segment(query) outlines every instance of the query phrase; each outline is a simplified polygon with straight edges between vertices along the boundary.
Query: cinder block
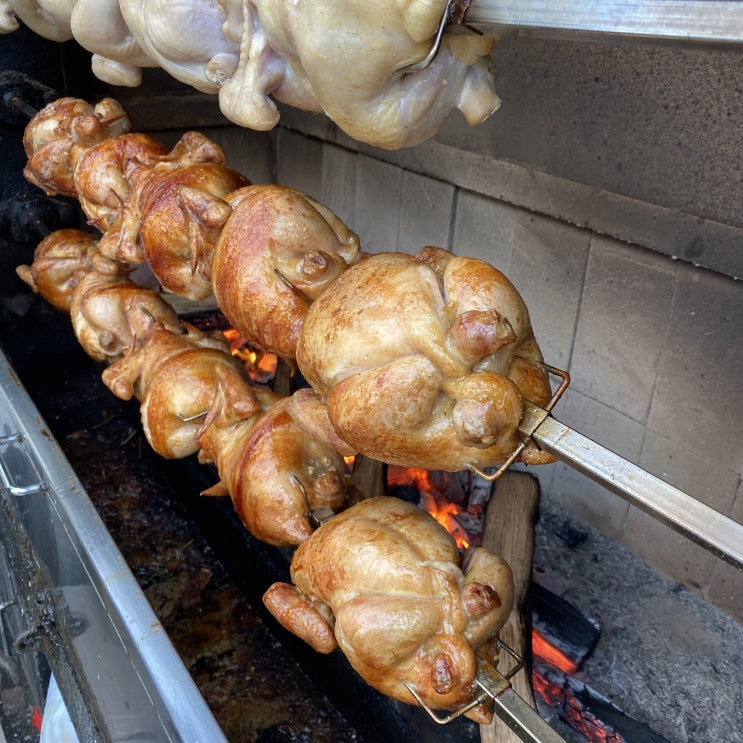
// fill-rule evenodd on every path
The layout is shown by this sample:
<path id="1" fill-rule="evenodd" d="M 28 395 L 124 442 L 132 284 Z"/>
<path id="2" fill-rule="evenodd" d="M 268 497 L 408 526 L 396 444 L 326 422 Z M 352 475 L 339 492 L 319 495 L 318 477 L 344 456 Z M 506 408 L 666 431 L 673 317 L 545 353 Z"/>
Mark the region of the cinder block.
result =
<path id="1" fill-rule="evenodd" d="M 514 284 L 526 302 L 536 337 L 546 361 L 554 366 L 568 369 L 580 303 L 591 233 L 548 218 L 519 209 L 514 215 L 513 249 L 508 277 Z"/>
<path id="2" fill-rule="evenodd" d="M 275 146 L 276 134 L 272 132 L 260 132 L 242 129 L 232 126 L 215 128 L 207 130 L 205 134 L 218 144 L 224 150 L 227 165 L 246 176 L 252 183 L 259 184 L 272 183 L 276 182 L 275 169 Z"/>
<path id="3" fill-rule="evenodd" d="M 676 264 L 663 257 L 604 238 L 593 236 L 570 371 L 574 385 L 577 389 L 641 422 L 646 422 L 656 379 L 656 368 L 666 334 L 667 319 L 673 300 L 676 283 Z"/>
<path id="4" fill-rule="evenodd" d="M 707 453 L 689 449 L 648 429 L 645 438 L 639 463 L 643 468 L 695 498 L 727 515 L 731 512 L 739 479 L 739 475 L 718 462 Z"/>
<path id="5" fill-rule="evenodd" d="M 474 257 L 487 261 L 507 275 L 510 271 L 514 226 L 519 210 L 502 202 L 467 191 L 458 191 L 452 250 L 458 255 Z"/>
<path id="6" fill-rule="evenodd" d="M 639 463 L 644 428 L 641 424 L 624 414 L 569 387 L 553 411 L 554 416 L 561 422 L 600 445 L 635 463 Z"/>
<path id="7" fill-rule="evenodd" d="M 342 220 L 351 229 L 356 232 L 356 211 L 357 165 L 358 157 L 356 153 L 331 144 L 325 143 L 323 147 L 323 153 L 321 175 L 321 201 Z"/>
<path id="8" fill-rule="evenodd" d="M 641 424 L 599 402 L 569 388 L 552 413 L 556 419 L 600 445 L 635 463 L 639 458 L 643 429 Z M 574 513 L 608 536 L 615 538 L 620 537 L 629 506 L 625 500 L 566 464 L 561 463 L 555 467 L 550 492 Z"/>
<path id="9" fill-rule="evenodd" d="M 550 491 L 550 496 L 560 503 L 578 518 L 593 526 L 607 536 L 616 540 L 621 538 L 629 507 L 628 503 L 613 493 L 566 464 L 559 462 L 551 466 L 555 468 Z"/>
<path id="10" fill-rule="evenodd" d="M 291 187 L 308 194 L 316 199 L 320 200 L 322 191 L 322 170 L 323 146 L 320 141 L 280 127 L 277 136 L 277 158 L 276 177 L 277 183 Z"/>
<path id="11" fill-rule="evenodd" d="M 448 248 L 452 223 L 452 209 L 454 201 L 455 190 L 452 185 L 404 170 L 402 180 L 402 201 L 397 248 L 405 252 L 414 253 L 426 245 Z"/>
<path id="12" fill-rule="evenodd" d="M 659 434 L 740 474 L 743 465 L 743 427 L 740 420 L 743 407 L 743 283 L 683 264 L 679 264 L 678 290 L 671 310 L 667 335 L 658 363 L 658 378 L 648 424 Z"/>
<path id="13" fill-rule="evenodd" d="M 395 250 L 397 245 L 402 189 L 402 171 L 399 167 L 385 163 L 363 155 L 358 155 L 358 165 L 356 199 L 356 225 L 355 230 L 359 235 L 364 251 L 375 252 Z"/>

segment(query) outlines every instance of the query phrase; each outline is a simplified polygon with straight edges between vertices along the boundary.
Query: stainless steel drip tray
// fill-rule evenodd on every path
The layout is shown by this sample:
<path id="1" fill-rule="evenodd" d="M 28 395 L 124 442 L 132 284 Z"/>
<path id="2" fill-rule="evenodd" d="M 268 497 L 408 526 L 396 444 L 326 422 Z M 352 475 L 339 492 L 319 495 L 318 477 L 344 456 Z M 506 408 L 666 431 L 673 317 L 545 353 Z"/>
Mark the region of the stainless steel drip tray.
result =
<path id="1" fill-rule="evenodd" d="M 5 356 L 0 350 L 0 557 L 6 564 L 0 583 L 0 635 L 1 651 L 20 665 L 27 675 L 37 666 L 31 659 L 42 655 L 52 669 L 81 741 L 175 741 L 213 743 L 225 737 L 82 486 Z M 46 680 L 32 679 L 28 683 L 38 704 Z"/>

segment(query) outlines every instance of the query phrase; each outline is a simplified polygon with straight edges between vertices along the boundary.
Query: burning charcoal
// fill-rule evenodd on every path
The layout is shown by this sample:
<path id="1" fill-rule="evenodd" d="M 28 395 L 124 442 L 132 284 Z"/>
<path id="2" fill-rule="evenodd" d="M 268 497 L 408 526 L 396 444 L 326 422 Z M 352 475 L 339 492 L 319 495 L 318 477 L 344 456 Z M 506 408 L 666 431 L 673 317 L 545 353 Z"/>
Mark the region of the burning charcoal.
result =
<path id="1" fill-rule="evenodd" d="M 596 621 L 585 616 L 573 605 L 535 582 L 532 582 L 531 589 L 533 634 L 532 641 L 534 653 L 538 656 L 567 673 L 574 673 L 592 652 L 601 634 L 600 627 Z"/>

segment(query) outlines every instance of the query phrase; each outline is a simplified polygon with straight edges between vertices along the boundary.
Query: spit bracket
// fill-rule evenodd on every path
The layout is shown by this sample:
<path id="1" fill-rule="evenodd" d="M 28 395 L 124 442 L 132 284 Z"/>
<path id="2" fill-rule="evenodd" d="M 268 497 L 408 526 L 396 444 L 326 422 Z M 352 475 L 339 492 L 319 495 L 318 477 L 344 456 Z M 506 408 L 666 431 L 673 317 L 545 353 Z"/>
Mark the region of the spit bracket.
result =
<path id="1" fill-rule="evenodd" d="M 513 690 L 510 680 L 523 666 L 523 658 L 498 638 L 498 647 L 511 657 L 514 662 L 506 672 L 502 673 L 487 661 L 478 657 L 478 670 L 475 680 L 478 692 L 470 703 L 443 717 L 424 702 L 413 685 L 405 682 L 405 685 L 417 702 L 428 714 L 433 721 L 440 725 L 449 723 L 477 706 L 492 704 L 494 713 L 522 740 L 528 743 L 565 743 L 564 739 L 550 726 L 541 717 L 529 704 Z"/>

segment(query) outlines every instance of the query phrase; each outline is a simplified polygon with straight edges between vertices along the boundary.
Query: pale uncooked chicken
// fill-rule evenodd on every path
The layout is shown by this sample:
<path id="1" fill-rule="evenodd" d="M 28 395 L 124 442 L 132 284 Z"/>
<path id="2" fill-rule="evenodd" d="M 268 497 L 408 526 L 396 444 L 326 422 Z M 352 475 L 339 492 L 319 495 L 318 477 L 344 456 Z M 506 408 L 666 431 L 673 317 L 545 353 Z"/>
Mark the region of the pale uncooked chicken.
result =
<path id="1" fill-rule="evenodd" d="M 489 58 L 494 37 L 469 33 L 445 32 L 438 54 L 427 68 L 413 71 L 407 68 L 425 59 L 432 48 L 437 30 L 447 6 L 446 0 L 304 0 L 300 2 L 288 0 L 225 0 L 226 6 L 235 6 L 234 17 L 244 10 L 239 67 L 218 93 L 222 112 L 234 122 L 255 129 L 269 129 L 277 123 L 280 114 L 269 96 L 299 108 L 324 111 L 344 132 L 355 139 L 382 148 L 394 149 L 418 144 L 434 135 L 454 109 L 460 109 L 470 125 L 478 124 L 494 112 L 499 105 Z"/>
<path id="2" fill-rule="evenodd" d="M 385 496 L 361 501 L 329 520 L 299 546 L 291 562 L 291 584 L 276 583 L 264 594 L 264 603 L 281 624 L 320 652 L 330 653 L 338 646 L 362 678 L 378 691 L 408 704 L 417 703 L 407 684 L 433 709 L 453 708 L 473 701 L 477 668 L 476 654 L 494 638 L 510 612 L 513 594 L 512 571 L 503 560 L 484 549 L 468 550 L 461 566 L 456 544 L 443 526 L 421 508 L 396 498 Z M 467 713 L 470 718 L 487 723 L 493 714 L 480 704 Z"/>
<path id="3" fill-rule="evenodd" d="M 131 34 L 136 38 L 140 46 L 152 60 L 174 77 L 202 92 L 214 94 L 231 77 L 238 65 L 240 50 L 239 42 L 226 37 L 224 28 L 229 22 L 222 0 L 117 0 L 121 13 Z"/>
<path id="4" fill-rule="evenodd" d="M 70 23 L 70 19 L 75 0 L 0 0 L 0 33 L 6 33 L 17 30 L 19 26 L 19 21 L 44 38 L 60 42 L 72 39 L 73 35 Z"/>
<path id="5" fill-rule="evenodd" d="M 452 26 L 446 30 L 436 48 L 437 31 L 448 8 L 446 0 L 176 0 L 0 0 L 0 32 L 13 31 L 20 19 L 41 35 L 59 41 L 73 37 L 93 55 L 92 66 L 97 77 L 112 85 L 139 86 L 142 67 L 160 66 L 175 78 L 203 92 L 218 95 L 221 111 L 234 123 L 257 130 L 272 129 L 280 119 L 275 100 L 305 110 L 326 113 L 346 134 L 361 142 L 388 149 L 412 146 L 432 137 L 456 108 L 472 126 L 483 121 L 499 107 L 490 57 L 494 38 Z"/>

